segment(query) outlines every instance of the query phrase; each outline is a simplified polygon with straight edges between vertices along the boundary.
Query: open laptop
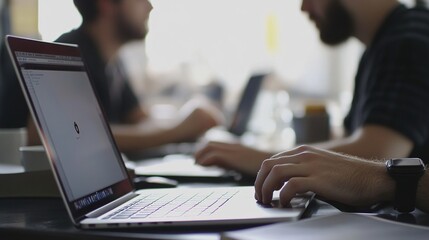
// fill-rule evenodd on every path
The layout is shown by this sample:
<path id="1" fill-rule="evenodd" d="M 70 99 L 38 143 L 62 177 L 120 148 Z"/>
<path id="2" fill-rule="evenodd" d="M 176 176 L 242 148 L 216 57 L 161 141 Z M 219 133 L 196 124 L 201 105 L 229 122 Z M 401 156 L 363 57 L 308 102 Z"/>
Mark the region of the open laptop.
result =
<path id="1" fill-rule="evenodd" d="M 101 228 L 199 225 L 265 223 L 299 219 L 311 199 L 311 195 L 295 197 L 291 208 L 276 208 L 259 205 L 254 201 L 254 187 L 199 188 L 151 189 L 135 191 L 115 143 L 111 131 L 95 94 L 83 60 L 77 46 L 45 42 L 8 36 L 6 40 L 9 53 L 11 57 L 28 105 L 47 153 L 53 172 L 69 215 L 76 226 L 84 228 Z"/>
<path id="2" fill-rule="evenodd" d="M 236 109 L 233 115 L 227 130 L 231 133 L 237 136 L 243 135 L 247 129 L 248 124 L 254 109 L 255 104 L 262 85 L 268 73 L 257 73 L 259 74 L 254 74 L 249 78 L 247 83 L 242 93 Z"/>
<path id="3" fill-rule="evenodd" d="M 173 150 L 168 150 L 169 154 L 164 154 L 166 156 L 147 159 L 140 161 L 126 162 L 135 169 L 135 173 L 140 176 L 161 176 L 175 179 L 181 181 L 233 181 L 240 178 L 240 174 L 217 167 L 205 167 L 195 164 L 195 158 L 191 155 L 195 152 L 197 144 L 183 143 L 185 144 L 173 144 Z M 213 141 L 230 142 L 239 142 L 239 137 L 245 133 L 255 105 L 259 92 L 268 73 L 258 73 L 250 76 L 242 92 L 236 108 L 231 117 L 228 125 L 213 128 L 207 131 L 200 141 L 201 142 Z M 183 145 L 185 150 L 179 151 Z M 172 147 L 170 144 L 165 147 Z"/>

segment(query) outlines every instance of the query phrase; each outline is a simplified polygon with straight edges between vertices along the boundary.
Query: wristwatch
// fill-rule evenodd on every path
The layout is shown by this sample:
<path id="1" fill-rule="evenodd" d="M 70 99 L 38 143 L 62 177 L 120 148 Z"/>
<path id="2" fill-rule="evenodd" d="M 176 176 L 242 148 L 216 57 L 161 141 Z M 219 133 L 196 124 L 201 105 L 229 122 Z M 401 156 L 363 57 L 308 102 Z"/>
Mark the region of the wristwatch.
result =
<path id="1" fill-rule="evenodd" d="M 424 164 L 421 159 L 417 158 L 399 158 L 397 159 L 393 159 L 386 161 L 386 165 L 389 175 L 394 179 L 396 183 L 396 187 L 394 203 L 394 209 L 400 212 L 405 213 L 413 211 L 415 207 L 417 188 L 419 180 L 424 173 L 426 169 Z"/>

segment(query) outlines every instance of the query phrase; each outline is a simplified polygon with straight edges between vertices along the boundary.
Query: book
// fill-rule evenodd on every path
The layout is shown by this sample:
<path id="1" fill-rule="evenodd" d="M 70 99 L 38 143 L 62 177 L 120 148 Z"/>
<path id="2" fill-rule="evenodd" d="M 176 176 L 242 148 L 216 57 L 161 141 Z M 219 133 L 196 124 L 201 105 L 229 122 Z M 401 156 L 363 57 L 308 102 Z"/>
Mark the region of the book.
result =
<path id="1" fill-rule="evenodd" d="M 346 213 L 340 213 L 335 215 L 312 218 L 295 222 L 281 223 L 241 230 L 222 233 L 221 240 L 254 240 L 267 239 L 274 240 L 278 239 L 313 240 L 315 239 L 322 240 L 345 239 L 350 240 L 375 239 L 401 240 L 406 239 L 420 240 L 429 239 L 429 227 L 408 224 L 392 221 L 373 216 L 360 214 Z"/>
<path id="2" fill-rule="evenodd" d="M 60 197 L 60 194 L 52 172 L 51 170 L 44 170 L 42 171 L 22 172 L 0 173 L 0 198 L 9 197 Z"/>

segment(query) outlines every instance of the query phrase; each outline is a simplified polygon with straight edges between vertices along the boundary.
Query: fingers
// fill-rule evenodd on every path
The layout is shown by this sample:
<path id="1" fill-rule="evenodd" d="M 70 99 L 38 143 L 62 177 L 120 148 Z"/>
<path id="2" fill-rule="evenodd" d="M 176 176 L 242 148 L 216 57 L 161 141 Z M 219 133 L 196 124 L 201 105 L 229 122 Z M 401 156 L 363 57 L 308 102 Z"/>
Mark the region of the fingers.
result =
<path id="1" fill-rule="evenodd" d="M 226 153 L 227 155 L 229 151 L 229 144 L 218 142 L 211 142 L 207 144 L 206 144 L 203 148 L 196 152 L 195 155 L 196 163 L 205 166 L 213 165 L 217 165 L 222 162 L 222 160 L 226 158 Z"/>
<path id="2" fill-rule="evenodd" d="M 267 178 L 263 185 L 262 189 L 261 198 L 259 198 L 255 195 L 256 200 L 265 204 L 270 204 L 272 200 L 273 192 L 281 189 L 280 194 L 280 202 L 282 206 L 288 206 L 293 197 L 297 194 L 305 193 L 309 191 L 315 191 L 316 184 L 311 184 L 311 178 L 306 176 L 301 177 L 297 176 L 290 177 L 273 174 L 270 174 Z M 292 172 L 296 165 L 283 165 L 282 167 Z M 273 168 L 275 172 L 282 172 L 282 170 L 275 170 L 281 165 L 277 165 Z"/>
<path id="3" fill-rule="evenodd" d="M 293 164 L 298 164 L 309 161 L 313 159 L 315 154 L 308 152 L 302 152 L 297 154 L 288 156 L 283 156 L 281 157 L 268 159 L 263 162 L 259 171 L 256 178 L 255 185 L 255 196 L 258 201 L 262 201 L 263 197 L 262 190 L 264 188 L 264 184 L 268 177 L 272 173 L 272 169 L 277 165 L 284 164 L 283 168 L 285 168 L 284 172 L 277 170 L 275 171 L 280 171 L 272 174 L 289 174 L 288 175 L 283 178 L 287 179 L 294 176 L 299 176 L 295 174 L 301 174 L 299 175 L 305 174 L 301 168 L 298 173 L 297 168 L 292 168 Z M 290 166 L 291 170 L 287 170 Z"/>
<path id="4" fill-rule="evenodd" d="M 315 160 L 319 159 L 324 154 L 320 150 L 306 146 L 302 146 L 285 153 L 283 156 L 276 155 L 272 158 L 264 161 L 257 176 L 255 183 L 255 199 L 267 205 L 272 199 L 273 191 L 280 189 L 286 181 L 292 180 L 298 177 L 308 177 L 315 174 L 314 170 Z M 287 194 L 291 192 L 290 187 L 285 190 Z M 290 200 L 288 195 L 285 196 L 286 201 Z"/>
<path id="5" fill-rule="evenodd" d="M 263 183 L 262 182 L 262 187 L 261 192 L 259 196 L 261 197 L 260 201 L 265 204 L 269 204 L 272 200 L 273 192 L 280 189 L 288 179 L 286 171 L 293 167 L 293 165 L 285 164 L 283 165 L 277 165 L 273 166 L 273 167 Z"/>
<path id="6" fill-rule="evenodd" d="M 258 173 L 254 184 L 255 188 L 255 197 L 258 201 L 262 202 L 262 190 L 264 182 L 268 175 L 271 171 L 272 167 L 279 161 L 272 159 L 266 159 L 262 164 L 260 169 Z"/>
<path id="7" fill-rule="evenodd" d="M 307 176 L 305 168 L 299 164 L 280 164 L 273 166 L 270 172 L 262 183 L 257 183 L 262 185 L 259 190 L 255 183 L 255 187 L 257 194 L 257 200 L 265 204 L 269 204 L 272 199 L 273 192 L 282 188 L 285 182 L 289 181 L 294 178 L 299 177 L 305 177 Z"/>
<path id="8" fill-rule="evenodd" d="M 289 205 L 289 204 L 293 197 L 295 197 L 297 193 L 298 194 L 305 193 L 309 191 L 315 191 L 311 188 L 315 186 L 311 183 L 311 178 L 303 177 L 294 177 L 289 180 L 283 187 L 280 193 L 280 202 L 282 206 L 286 206 Z"/>
<path id="9" fill-rule="evenodd" d="M 225 143 L 217 142 L 210 142 L 206 144 L 199 150 L 194 154 L 195 160 L 198 164 L 205 165 L 203 164 L 210 160 L 209 159 L 210 153 L 217 152 L 221 152 L 226 150 L 227 148 L 226 144 Z"/>
<path id="10" fill-rule="evenodd" d="M 215 166 L 226 169 L 232 169 L 231 163 L 227 161 L 227 156 L 221 153 L 210 153 L 206 155 L 205 155 L 203 159 L 196 163 L 202 166 Z"/>

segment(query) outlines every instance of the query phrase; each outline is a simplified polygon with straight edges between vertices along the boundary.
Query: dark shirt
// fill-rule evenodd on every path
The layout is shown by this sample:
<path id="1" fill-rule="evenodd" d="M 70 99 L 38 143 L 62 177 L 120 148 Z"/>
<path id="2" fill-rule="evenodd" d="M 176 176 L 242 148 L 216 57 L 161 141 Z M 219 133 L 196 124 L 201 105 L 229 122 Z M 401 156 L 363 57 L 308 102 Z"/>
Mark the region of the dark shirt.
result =
<path id="1" fill-rule="evenodd" d="M 18 81 L 12 65 L 12 63 L 6 50 L 5 42 L 3 42 L 0 49 L 0 117 L 0 128 L 19 128 L 27 126 L 28 114 L 28 109 Z"/>
<path id="2" fill-rule="evenodd" d="M 386 19 L 370 45 L 364 53 L 361 59 L 355 81 L 355 87 L 352 105 L 349 113 L 344 122 L 345 127 L 349 134 L 368 124 L 382 125 L 399 133 L 411 140 L 414 146 L 409 157 L 421 157 L 427 164 L 429 160 L 429 10 L 419 8 L 409 9 L 400 4 Z"/>
<path id="3" fill-rule="evenodd" d="M 62 35 L 56 42 L 78 44 L 84 60 L 87 67 L 96 92 L 110 123 L 123 123 L 127 115 L 134 109 L 140 106 L 137 98 L 131 87 L 123 66 L 121 62 L 117 60 L 113 63 L 108 64 L 103 60 L 97 46 L 91 38 L 81 29 L 77 29 Z M 14 72 L 10 60 L 5 54 L 2 58 L 0 85 L 0 128 L 14 128 L 26 126 L 29 112 Z M 1 52 L 2 55 L 7 53 Z"/>
<path id="4" fill-rule="evenodd" d="M 104 61 L 98 48 L 94 41 L 80 28 L 67 33 L 66 33 L 59 37 L 56 41 L 66 43 L 78 44 L 94 85 L 108 118 L 111 123 L 123 123 L 128 113 L 139 106 L 138 100 L 135 94 L 131 88 L 129 80 L 121 61 L 118 59 L 113 63 L 108 64 Z"/>

